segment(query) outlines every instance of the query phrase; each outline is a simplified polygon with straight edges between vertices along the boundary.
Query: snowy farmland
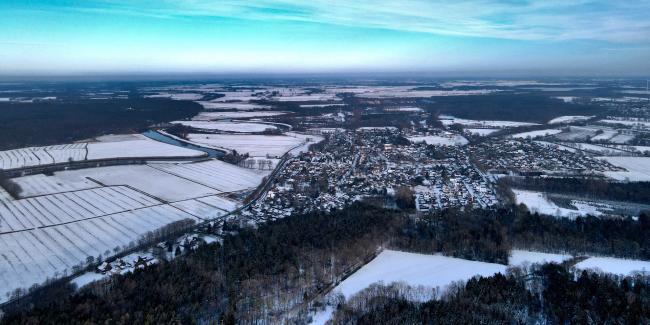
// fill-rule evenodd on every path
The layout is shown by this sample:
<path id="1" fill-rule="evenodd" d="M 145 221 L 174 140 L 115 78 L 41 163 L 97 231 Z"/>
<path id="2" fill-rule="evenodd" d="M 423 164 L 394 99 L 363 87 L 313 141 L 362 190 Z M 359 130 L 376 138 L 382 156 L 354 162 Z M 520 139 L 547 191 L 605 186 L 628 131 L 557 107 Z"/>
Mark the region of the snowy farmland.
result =
<path id="1" fill-rule="evenodd" d="M 233 192 L 247 190 L 257 187 L 261 182 L 263 178 L 269 174 L 268 170 L 264 171 L 244 168 L 233 165 L 217 160 L 194 163 L 177 163 L 179 164 L 164 163 L 150 164 L 151 167 L 182 178 L 211 188 L 223 192 Z"/>
<path id="2" fill-rule="evenodd" d="M 20 288 L 26 289 L 33 285 L 42 283 L 49 279 L 73 273 L 100 256 L 109 256 L 136 245 L 137 240 L 148 233 L 172 222 L 188 219 L 197 220 L 192 215 L 165 204 L 137 209 L 132 209 L 107 215 L 89 218 L 48 227 L 34 228 L 17 232 L 0 234 L 0 257 L 4 260 L 0 264 L 0 301 L 8 300 L 13 291 Z M 125 202 L 114 200 L 102 200 L 102 207 L 106 208 L 111 204 L 125 210 Z M 59 215 L 72 213 L 62 206 Z M 99 212 L 99 207 L 85 207 Z"/>
<path id="3" fill-rule="evenodd" d="M 444 289 L 455 281 L 467 280 L 475 276 L 489 276 L 499 273 L 505 273 L 507 267 L 505 265 L 467 260 L 437 255 L 429 255 L 385 250 L 374 259 L 338 285 L 332 292 L 341 292 L 347 299 L 372 284 L 380 281 L 386 284 L 397 282 L 404 282 L 411 286 L 421 286 Z"/>
<path id="4" fill-rule="evenodd" d="M 35 284 L 41 284 L 47 280 L 74 273 L 101 257 L 107 258 L 135 246 L 142 237 L 175 221 L 190 220 L 198 221 L 219 218 L 240 207 L 242 203 L 220 196 L 227 192 L 249 191 L 257 187 L 269 172 L 243 168 L 217 160 L 210 160 L 196 163 L 162 162 L 143 165 L 127 165 L 91 168 L 56 172 L 50 176 L 39 174 L 13 179 L 24 189 L 19 200 L 3 194 L 0 200 L 0 285 L 0 302 L 8 300 L 16 289 L 27 289 Z M 129 137 L 122 137 L 123 142 L 130 142 Z"/>
<path id="5" fill-rule="evenodd" d="M 546 193 L 514 189 L 512 190 L 515 195 L 516 204 L 524 204 L 529 209 L 531 213 L 536 213 L 559 217 L 574 218 L 581 216 L 591 215 L 598 216 L 602 214 L 601 210 L 611 209 L 606 206 L 595 206 L 586 202 L 573 200 L 571 203 L 576 209 L 563 208 L 557 205 L 548 199 Z"/>
<path id="6" fill-rule="evenodd" d="M 563 131 L 560 129 L 546 129 L 544 130 L 539 130 L 520 133 L 514 134 L 510 137 L 514 138 L 525 139 L 529 138 L 531 139 L 539 137 L 543 137 L 560 133 Z"/>
<path id="7" fill-rule="evenodd" d="M 595 116 L 559 116 L 548 121 L 548 124 L 555 124 L 570 123 L 574 122 L 585 121 L 590 119 L 594 117 Z"/>
<path id="8" fill-rule="evenodd" d="M 635 260 L 607 257 L 590 257 L 585 260 L 576 264 L 575 267 L 582 270 L 590 270 L 601 271 L 607 273 L 623 275 L 631 275 L 635 273 L 645 273 L 646 275 L 650 274 L 650 261 Z"/>
<path id="9" fill-rule="evenodd" d="M 175 158 L 198 157 L 205 156 L 204 152 L 178 147 L 153 140 L 139 134 L 110 136 L 99 137 L 97 142 L 81 143 L 40 147 L 33 147 L 4 151 L 0 151 L 0 169 L 13 169 L 79 161 L 119 158 Z"/>
<path id="10" fill-rule="evenodd" d="M 254 133 L 263 132 L 267 130 L 277 130 L 276 126 L 267 124 L 259 123 L 235 122 L 207 121 L 176 121 L 171 123 L 184 125 L 190 127 L 197 129 L 228 132 L 239 133 Z"/>
<path id="11" fill-rule="evenodd" d="M 464 129 L 464 131 L 471 135 L 483 136 L 487 136 L 491 134 L 501 130 L 502 129 L 492 128 L 468 128 Z"/>
<path id="12" fill-rule="evenodd" d="M 468 140 L 463 137 L 463 136 L 455 134 L 448 134 L 444 135 L 440 135 L 418 136 L 414 136 L 406 138 L 413 143 L 421 143 L 423 142 L 429 145 L 446 146 L 462 146 L 468 144 Z"/>
<path id="13" fill-rule="evenodd" d="M 270 117 L 283 115 L 287 114 L 286 112 L 270 111 L 243 111 L 239 112 L 202 112 L 193 118 L 193 120 L 200 121 L 222 120 L 225 119 L 242 119 L 251 118 Z"/>
<path id="14" fill-rule="evenodd" d="M 274 157 L 280 157 L 293 148 L 299 146 L 305 142 L 305 139 L 284 135 L 242 135 L 220 134 L 189 134 L 188 139 L 196 143 L 207 145 L 211 147 L 231 150 L 235 150 L 241 154 L 248 153 L 250 156 L 259 157 L 269 156 Z"/>
<path id="15" fill-rule="evenodd" d="M 626 169 L 628 171 L 610 171 L 604 172 L 605 175 L 616 180 L 627 181 L 650 181 L 650 157 L 600 157 L 598 158 L 606 161 L 613 165 Z"/>
<path id="16" fill-rule="evenodd" d="M 462 119 L 447 115 L 440 115 L 439 118 L 443 125 L 448 126 L 455 124 L 459 124 L 469 128 L 502 128 L 517 127 L 538 125 L 540 124 L 534 123 L 521 122 L 511 121 L 499 121 L 487 120 L 483 121 L 479 120 Z"/>

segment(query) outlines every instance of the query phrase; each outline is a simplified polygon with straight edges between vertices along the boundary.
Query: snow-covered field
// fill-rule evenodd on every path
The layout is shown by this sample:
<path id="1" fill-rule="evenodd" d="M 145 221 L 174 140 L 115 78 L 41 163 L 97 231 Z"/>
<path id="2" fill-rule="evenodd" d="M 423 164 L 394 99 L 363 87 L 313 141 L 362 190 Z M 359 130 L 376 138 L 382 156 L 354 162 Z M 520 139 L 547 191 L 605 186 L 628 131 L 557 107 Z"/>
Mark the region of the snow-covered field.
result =
<path id="1" fill-rule="evenodd" d="M 193 142 L 207 145 L 213 147 L 234 150 L 241 154 L 247 153 L 251 156 L 261 157 L 264 156 L 280 157 L 293 148 L 305 142 L 303 139 L 285 135 L 244 135 L 222 134 L 189 134 L 188 139 Z"/>
<path id="2" fill-rule="evenodd" d="M 542 137 L 557 134 L 562 132 L 562 130 L 560 129 L 547 129 L 543 130 L 539 130 L 520 133 L 514 134 L 510 137 L 522 139 Z"/>
<path id="3" fill-rule="evenodd" d="M 548 121 L 548 124 L 555 124 L 568 123 L 588 120 L 594 117 L 595 116 L 559 116 Z"/>
<path id="4" fill-rule="evenodd" d="M 486 95 L 497 92 L 500 90 L 489 89 L 467 90 L 417 90 L 409 87 L 405 88 L 399 87 L 388 87 L 383 89 L 379 88 L 370 90 L 371 91 L 356 94 L 357 97 L 368 98 L 423 98 L 434 97 L 457 96 Z"/>
<path id="5" fill-rule="evenodd" d="M 418 143 L 425 142 L 426 144 L 433 145 L 459 146 L 468 144 L 468 140 L 460 135 L 454 134 L 444 135 L 444 136 L 440 135 L 418 136 L 407 137 L 407 139 L 413 143 Z"/>
<path id="6" fill-rule="evenodd" d="M 618 134 L 618 131 L 611 129 L 601 129 L 603 132 L 591 138 L 592 141 L 605 141 L 609 140 L 614 137 Z"/>
<path id="7" fill-rule="evenodd" d="M 598 121 L 602 123 L 613 124 L 619 124 L 644 128 L 650 128 L 650 121 L 646 121 L 633 119 L 604 119 L 602 120 Z"/>
<path id="8" fill-rule="evenodd" d="M 286 112 L 270 111 L 246 111 L 242 112 L 202 112 L 193 118 L 193 120 L 200 121 L 205 121 L 225 119 L 241 119 L 259 117 L 270 117 L 283 115 L 287 114 Z"/>
<path id="9" fill-rule="evenodd" d="M 148 194 L 165 201 L 176 201 L 221 193 L 219 191 L 205 186 L 164 172 L 148 165 L 123 165 L 121 166 L 114 166 L 84 169 L 56 172 L 51 178 L 56 179 L 58 183 L 66 184 L 67 183 L 79 184 L 85 181 L 93 180 L 105 185 L 125 185 Z"/>
<path id="10" fill-rule="evenodd" d="M 194 128 L 198 129 L 220 131 L 242 133 L 249 133 L 262 132 L 266 130 L 275 130 L 278 128 L 272 125 L 260 123 L 235 122 L 213 121 L 176 121 L 171 123 L 180 124 Z"/>
<path id="11" fill-rule="evenodd" d="M 422 108 L 416 107 L 399 107 L 397 108 L 389 108 L 385 109 L 385 111 L 396 112 L 422 112 L 423 110 Z"/>
<path id="12" fill-rule="evenodd" d="M 68 162 L 75 161 L 86 160 L 87 151 L 85 142 L 77 144 L 59 145 L 43 147 L 31 147 L 4 151 L 0 151 L 0 169 L 12 169 L 26 167 Z"/>
<path id="13" fill-rule="evenodd" d="M 570 126 L 567 132 L 558 133 L 553 137 L 559 140 L 566 141 L 586 141 L 599 133 L 600 128 L 591 126 L 584 127 L 574 126 Z"/>
<path id="14" fill-rule="evenodd" d="M 471 128 L 503 128 L 514 127 L 527 126 L 540 125 L 536 123 L 519 122 L 513 121 L 505 121 L 483 120 L 485 121 L 477 120 L 472 120 L 466 119 L 456 118 L 452 116 L 444 115 L 440 115 L 439 119 L 443 125 L 447 126 L 455 124 L 459 124 Z"/>
<path id="15" fill-rule="evenodd" d="M 467 132 L 472 135 L 485 136 L 486 136 L 501 130 L 502 129 L 490 128 L 467 128 L 463 131 Z"/>
<path id="16" fill-rule="evenodd" d="M 48 279 L 72 273 L 80 267 L 86 265 L 87 261 L 94 260 L 101 256 L 109 256 L 135 245 L 139 238 L 149 232 L 172 222 L 187 219 L 196 219 L 189 214 L 168 205 L 161 205 L 124 211 L 94 218 L 88 212 L 85 216 L 90 218 L 48 227 L 34 228 L 17 232 L 0 234 L 0 255 L 3 261 L 0 265 L 0 301 L 7 301 L 14 290 L 20 288 L 28 288 L 34 284 L 40 284 Z M 103 208 L 120 205 L 125 197 L 121 197 L 94 202 Z M 69 207 L 62 207 L 56 214 L 61 217 L 69 214 L 80 213 Z"/>
<path id="17" fill-rule="evenodd" d="M 514 266 L 518 266 L 526 264 L 533 264 L 556 263 L 560 263 L 573 257 L 571 255 L 563 254 L 544 253 L 540 252 L 521 250 L 512 250 L 509 259 L 509 265 Z"/>
<path id="18" fill-rule="evenodd" d="M 642 272 L 647 275 L 650 275 L 650 261 L 635 260 L 607 257 L 591 257 L 574 265 L 578 269 L 598 270 L 607 273 L 626 275 L 630 275 L 637 272 Z"/>
<path id="19" fill-rule="evenodd" d="M 131 138 L 121 140 L 111 139 L 114 141 L 88 143 L 87 147 L 89 160 L 115 158 L 131 158 L 164 157 L 168 158 L 191 157 L 198 157 L 206 155 L 204 152 L 194 150 L 168 144 L 150 139 L 142 135 L 135 135 Z"/>
<path id="20" fill-rule="evenodd" d="M 268 170 L 263 171 L 252 169 L 248 169 L 229 164 L 218 160 L 210 160 L 210 161 L 194 163 L 183 163 L 173 164 L 169 163 L 151 164 L 149 166 L 165 172 L 208 187 L 223 192 L 230 192 L 248 190 L 257 187 L 269 172 Z"/>
<path id="21" fill-rule="evenodd" d="M 577 210 L 560 207 L 548 199 L 544 193 L 524 190 L 512 189 L 515 195 L 516 203 L 526 205 L 529 210 L 533 213 L 537 213 L 542 214 L 559 217 L 575 218 L 579 216 L 594 215 L 596 216 L 602 214 L 598 208 L 583 202 L 573 202 Z"/>
<path id="22" fill-rule="evenodd" d="M 650 181 L 650 157 L 598 157 L 616 166 L 624 168 L 628 171 L 610 171 L 604 172 L 605 175 L 616 180 L 627 181 Z"/>
<path id="23" fill-rule="evenodd" d="M 196 102 L 203 106 L 204 109 L 209 110 L 241 110 L 245 111 L 254 110 L 260 110 L 269 109 L 270 106 L 251 103 L 241 102 L 225 102 L 203 101 Z"/>
<path id="24" fill-rule="evenodd" d="M 571 147 L 592 153 L 596 154 L 609 155 L 629 155 L 629 153 L 619 149 L 611 148 L 606 147 L 598 145 L 586 143 L 562 143 L 566 146 Z"/>
<path id="25" fill-rule="evenodd" d="M 404 282 L 411 286 L 423 286 L 443 289 L 455 281 L 467 280 L 475 276 L 490 276 L 496 273 L 505 273 L 506 265 L 473 261 L 437 255 L 429 255 L 385 250 L 374 259 L 338 285 L 332 292 L 341 292 L 348 299 L 371 284 L 380 281 L 386 284 L 397 282 Z"/>
<path id="26" fill-rule="evenodd" d="M 178 147 L 153 140 L 138 134 L 131 135 L 107 136 L 98 138 L 96 142 L 59 145 L 43 147 L 33 147 L 4 151 L 0 151 L 0 169 L 11 169 L 77 161 L 119 158 L 146 158 L 161 157 L 172 158 L 205 156 L 204 152 Z"/>

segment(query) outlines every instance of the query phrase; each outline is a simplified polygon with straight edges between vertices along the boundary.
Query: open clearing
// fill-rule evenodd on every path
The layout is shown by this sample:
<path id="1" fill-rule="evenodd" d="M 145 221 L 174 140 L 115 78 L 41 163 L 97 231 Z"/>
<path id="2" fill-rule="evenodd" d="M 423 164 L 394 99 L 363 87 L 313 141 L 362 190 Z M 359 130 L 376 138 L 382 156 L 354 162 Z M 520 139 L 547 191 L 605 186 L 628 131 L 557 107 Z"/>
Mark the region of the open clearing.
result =
<path id="1" fill-rule="evenodd" d="M 531 139 L 539 137 L 543 137 L 560 133 L 563 131 L 560 129 L 546 129 L 544 130 L 539 130 L 520 133 L 514 134 L 510 137 L 515 138 L 524 139 L 531 138 Z"/>
<path id="2" fill-rule="evenodd" d="M 436 255 L 429 255 L 385 250 L 374 259 L 338 285 L 332 292 L 341 292 L 348 299 L 353 295 L 367 287 L 373 283 L 381 281 L 385 284 L 396 282 L 404 282 L 411 286 L 423 286 L 443 289 L 455 281 L 466 280 L 478 275 L 485 276 L 490 276 L 496 273 L 505 273 L 506 265 L 473 261 Z"/>

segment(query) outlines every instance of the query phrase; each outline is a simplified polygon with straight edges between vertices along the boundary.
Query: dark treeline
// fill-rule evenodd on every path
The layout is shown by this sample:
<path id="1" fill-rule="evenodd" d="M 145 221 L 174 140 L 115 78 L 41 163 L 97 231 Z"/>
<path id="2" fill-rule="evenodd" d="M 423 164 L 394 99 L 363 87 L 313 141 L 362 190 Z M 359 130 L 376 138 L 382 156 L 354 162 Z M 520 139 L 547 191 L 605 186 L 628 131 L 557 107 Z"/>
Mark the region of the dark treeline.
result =
<path id="1" fill-rule="evenodd" d="M 443 294 L 441 299 L 418 303 L 406 298 L 413 289 L 394 285 L 388 287 L 374 286 L 365 290 L 347 302 L 339 305 L 334 317 L 334 324 L 604 324 L 648 324 L 650 320 L 650 277 L 639 276 L 623 278 L 617 276 L 585 272 L 576 273 L 563 264 L 533 265 L 527 270 L 513 269 L 506 275 L 499 274 L 489 277 L 476 277 L 461 285 L 453 286 Z"/>
<path id="2" fill-rule="evenodd" d="M 596 254 L 631 258 L 650 259 L 650 216 L 643 214 L 636 220 L 629 218 L 604 219 L 593 217 L 582 217 L 575 220 L 530 214 L 523 206 L 512 208 L 495 210 L 466 210 L 449 209 L 429 214 L 409 223 L 393 241 L 396 248 L 406 250 L 426 253 L 439 252 L 452 256 L 475 260 L 506 264 L 509 252 L 512 247 L 525 248 L 541 251 L 556 252 L 566 252 L 578 255 L 585 254 Z"/>
<path id="3" fill-rule="evenodd" d="M 381 247 L 428 253 L 439 252 L 449 255 L 478 260 L 506 263 L 509 249 L 513 247 L 569 251 L 595 251 L 610 255 L 637 257 L 648 257 L 650 225 L 645 215 L 638 222 L 631 219 L 605 220 L 590 218 L 573 221 L 533 215 L 524 210 L 515 208 L 492 211 L 475 210 L 471 211 L 449 210 L 416 219 L 401 212 L 356 204 L 344 210 L 328 213 L 312 213 L 269 222 L 252 229 L 229 225 L 224 229 L 228 233 L 221 244 L 204 245 L 192 252 L 168 262 L 163 262 L 146 270 L 112 278 L 107 281 L 90 286 L 73 295 L 72 288 L 60 286 L 39 293 L 32 301 L 34 308 L 7 311 L 4 322 L 9 324 L 36 323 L 72 324 L 77 323 L 170 323 L 217 322 L 246 324 L 256 322 L 276 323 L 288 314 L 297 322 L 306 320 L 309 303 L 374 257 Z"/>
<path id="4" fill-rule="evenodd" d="M 152 124 L 186 118 L 194 116 L 202 109 L 200 105 L 193 102 L 183 101 L 175 101 L 168 99 L 134 99 L 94 100 L 78 100 L 67 102 L 2 103 L 0 103 L 1 121 L 2 126 L 0 130 L 0 150 L 12 149 L 29 146 L 39 146 L 68 143 L 105 134 L 139 132 L 143 131 Z"/>
<path id="5" fill-rule="evenodd" d="M 435 103 L 423 104 L 429 111 L 447 114 L 462 118 L 482 120 L 502 120 L 544 123 L 558 116 L 565 115 L 591 115 L 603 113 L 604 109 L 596 106 L 566 103 L 548 96 L 532 94 L 528 95 L 522 94 L 512 95 L 514 94 L 500 94 L 480 96 L 460 96 L 436 97 Z"/>
<path id="6" fill-rule="evenodd" d="M 498 181 L 510 187 L 532 190 L 573 195 L 597 199 L 616 200 L 630 202 L 650 204 L 650 182 L 640 182 L 622 183 L 610 182 L 598 179 L 572 178 L 548 178 L 527 177 L 523 178 L 503 178 Z"/>

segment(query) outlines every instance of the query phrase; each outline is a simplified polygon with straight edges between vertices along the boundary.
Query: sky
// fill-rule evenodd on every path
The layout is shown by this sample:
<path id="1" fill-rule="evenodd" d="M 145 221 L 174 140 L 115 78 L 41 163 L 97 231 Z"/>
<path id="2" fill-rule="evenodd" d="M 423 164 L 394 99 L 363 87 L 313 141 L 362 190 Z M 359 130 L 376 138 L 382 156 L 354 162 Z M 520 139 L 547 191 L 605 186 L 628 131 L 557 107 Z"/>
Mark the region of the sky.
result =
<path id="1" fill-rule="evenodd" d="M 211 0 L 0 0 L 0 75 L 62 75 L 152 73 L 345 73 L 382 72 L 507 74 L 554 75 L 621 75 L 650 76 L 650 0 L 629 1 L 625 0 L 537 0 L 525 1 L 467 0 L 443 1 L 421 0 Z"/>

